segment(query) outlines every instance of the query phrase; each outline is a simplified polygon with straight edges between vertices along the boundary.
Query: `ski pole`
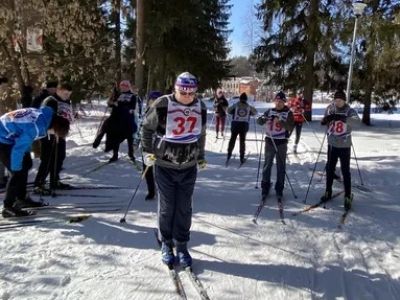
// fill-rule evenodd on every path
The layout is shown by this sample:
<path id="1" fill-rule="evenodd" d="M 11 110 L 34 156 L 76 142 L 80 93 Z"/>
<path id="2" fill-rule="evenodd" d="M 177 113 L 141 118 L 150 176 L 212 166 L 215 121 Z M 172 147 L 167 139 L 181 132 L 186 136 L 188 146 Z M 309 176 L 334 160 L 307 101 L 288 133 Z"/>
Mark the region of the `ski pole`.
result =
<path id="1" fill-rule="evenodd" d="M 284 162 L 279 154 L 277 147 L 273 138 L 271 137 L 273 136 L 269 136 L 270 139 L 273 145 L 276 152 L 277 157 L 283 165 Z M 293 197 L 297 199 L 297 195 L 295 193 L 291 183 L 288 174 L 287 176 L 286 167 L 285 165 L 285 170 L 284 170 L 286 178 L 288 182 L 291 189 L 291 191 L 293 195 Z"/>
<path id="2" fill-rule="evenodd" d="M 324 134 L 324 136 L 321 144 L 320 149 L 317 156 L 316 161 L 314 165 L 314 166 L 310 180 L 307 190 L 305 198 L 303 202 L 306 203 L 306 202 L 308 195 L 309 191 L 312 181 L 317 165 L 320 155 L 322 151 L 322 149 L 329 127 L 328 127 Z"/>
<path id="3" fill-rule="evenodd" d="M 55 193 L 57 182 L 57 181 L 58 159 L 59 139 L 57 135 L 54 135 L 54 163 L 52 172 L 50 172 L 50 183 L 51 193 L 52 197 L 56 197 L 56 191 Z M 52 174 L 53 172 L 53 176 Z"/>
<path id="4" fill-rule="evenodd" d="M 136 195 L 141 183 L 143 180 L 149 168 L 147 165 L 137 185 L 133 195 L 132 196 L 128 204 L 123 217 L 120 219 L 120 223 L 126 223 L 126 217 L 130 207 Z"/>
<path id="5" fill-rule="evenodd" d="M 258 149 L 258 139 L 257 130 L 257 126 L 255 117 L 253 118 L 254 122 L 255 134 L 256 145 L 256 149 L 257 153 L 259 152 Z"/>
<path id="6" fill-rule="evenodd" d="M 317 135 L 315 131 L 312 127 L 310 123 L 308 122 L 303 113 L 301 114 L 306 123 L 311 129 L 319 144 L 321 144 L 321 142 Z"/>
<path id="7" fill-rule="evenodd" d="M 363 180 L 360 169 L 358 163 L 358 161 L 354 147 L 353 143 L 352 146 L 354 157 L 356 162 L 357 170 L 358 168 L 358 172 L 360 179 L 362 187 L 364 185 Z"/>
<path id="8" fill-rule="evenodd" d="M 260 172 L 261 162 L 262 151 L 264 146 L 264 131 L 262 131 L 262 135 L 261 142 L 260 151 L 259 153 L 258 164 L 257 177 L 255 189 L 258 189 L 259 176 Z M 256 141 L 257 143 L 259 142 L 257 141 Z"/>
<path id="9" fill-rule="evenodd" d="M 208 125 L 208 130 L 210 130 L 212 125 L 213 125 L 215 118 L 215 112 L 212 117 L 212 119 L 209 126 Z"/>

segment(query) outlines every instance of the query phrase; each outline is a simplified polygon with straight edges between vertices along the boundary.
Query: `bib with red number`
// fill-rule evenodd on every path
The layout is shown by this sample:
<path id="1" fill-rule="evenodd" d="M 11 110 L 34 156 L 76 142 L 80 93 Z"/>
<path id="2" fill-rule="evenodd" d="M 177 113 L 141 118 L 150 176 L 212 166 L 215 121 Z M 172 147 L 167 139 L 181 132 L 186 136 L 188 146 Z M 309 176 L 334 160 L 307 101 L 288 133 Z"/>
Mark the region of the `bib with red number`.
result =
<path id="1" fill-rule="evenodd" d="M 177 102 L 171 101 L 169 98 L 168 103 L 168 109 L 166 127 L 166 133 L 163 139 L 170 142 L 175 143 L 190 143 L 197 142 L 200 137 L 202 128 L 201 103 L 200 101 L 196 101 L 198 102 L 192 106 L 186 106 L 181 104 Z"/>
<path id="2" fill-rule="evenodd" d="M 269 118 L 266 123 L 266 136 L 271 137 L 275 139 L 285 139 L 286 137 L 286 131 L 284 127 L 278 122 L 277 118 Z"/>
<path id="3" fill-rule="evenodd" d="M 347 135 L 348 134 L 347 129 L 347 124 L 343 122 L 338 120 L 338 121 L 331 122 L 331 123 L 328 130 L 328 135 L 341 136 Z"/>
<path id="4" fill-rule="evenodd" d="M 235 110 L 235 114 L 233 119 L 234 121 L 245 122 L 249 122 L 250 114 L 250 107 L 243 108 L 238 106 L 237 106 Z"/>

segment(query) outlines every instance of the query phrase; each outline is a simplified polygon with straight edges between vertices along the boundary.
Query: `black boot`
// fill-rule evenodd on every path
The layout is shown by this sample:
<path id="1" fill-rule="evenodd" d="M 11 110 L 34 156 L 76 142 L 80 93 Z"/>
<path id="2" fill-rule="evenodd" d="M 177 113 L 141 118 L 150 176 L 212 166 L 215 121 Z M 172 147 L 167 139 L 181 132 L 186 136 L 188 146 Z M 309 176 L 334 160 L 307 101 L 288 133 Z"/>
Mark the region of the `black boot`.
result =
<path id="1" fill-rule="evenodd" d="M 148 192 L 148 193 L 145 198 L 146 201 L 151 200 L 153 200 L 155 197 L 155 193 L 153 192 Z"/>
<path id="2" fill-rule="evenodd" d="M 34 214 L 34 212 L 27 210 L 21 210 L 20 208 L 12 207 L 4 207 L 2 211 L 2 214 L 3 218 L 18 217 L 24 217 L 29 216 Z"/>
<path id="3" fill-rule="evenodd" d="M 330 200 L 331 200 L 332 196 L 332 192 L 330 191 L 326 191 L 325 193 L 320 199 L 321 202 L 326 202 Z"/>

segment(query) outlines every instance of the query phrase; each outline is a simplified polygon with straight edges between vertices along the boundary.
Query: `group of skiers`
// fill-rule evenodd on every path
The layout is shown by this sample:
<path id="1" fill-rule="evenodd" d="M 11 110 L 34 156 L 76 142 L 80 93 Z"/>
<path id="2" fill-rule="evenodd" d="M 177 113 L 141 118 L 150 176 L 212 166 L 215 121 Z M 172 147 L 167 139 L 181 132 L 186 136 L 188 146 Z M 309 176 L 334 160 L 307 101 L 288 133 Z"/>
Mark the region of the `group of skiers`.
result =
<path id="1" fill-rule="evenodd" d="M 151 92 L 141 127 L 141 141 L 144 169 L 148 186 L 147 199 L 153 199 L 155 195 L 155 181 L 158 189 L 158 231 L 161 242 L 162 261 L 171 267 L 177 260 L 184 267 L 191 266 L 192 260 L 187 244 L 189 240 L 192 215 L 192 199 L 198 168 L 206 168 L 205 148 L 207 109 L 204 103 L 196 97 L 198 82 L 194 75 L 185 72 L 177 76 L 172 94 L 163 95 L 158 92 Z M 0 158 L 11 173 L 4 202 L 3 217 L 28 215 L 27 211 L 20 208 L 16 202 L 26 198 L 27 173 L 31 165 L 29 150 L 34 140 L 47 135 L 50 129 L 53 136 L 43 141 L 45 149 L 55 150 L 46 144 L 58 140 L 58 147 L 64 149 L 60 142 L 68 132 L 70 121 L 61 109 L 70 95 L 61 85 L 53 95 L 46 98 L 40 108 L 28 108 L 7 113 L 0 118 Z M 285 184 L 287 145 L 292 131 L 296 126 L 295 152 L 300 138 L 301 126 L 304 120 L 304 110 L 308 109 L 301 95 L 295 100 L 288 102 L 284 93 L 279 91 L 274 98 L 274 107 L 265 111 L 256 120 L 257 124 L 264 127 L 264 165 L 262 170 L 261 195 L 264 202 L 270 191 L 271 183 L 271 169 L 275 158 L 277 167 L 277 178 L 274 188 L 277 196 L 282 196 Z M 327 126 L 328 146 L 328 154 L 326 191 L 320 200 L 329 201 L 332 195 L 332 184 L 337 161 L 340 159 L 345 189 L 345 210 L 350 209 L 352 199 L 350 169 L 351 128 L 358 120 L 358 115 L 346 102 L 345 92 L 336 91 L 333 102 L 327 108 L 321 124 Z M 97 147 L 105 133 L 111 142 L 106 142 L 106 150 L 113 150 L 112 162 L 118 159 L 118 146 L 123 139 L 128 139 L 128 155 L 135 161 L 131 138 L 138 127 L 135 118 L 137 100 L 128 81 L 122 81 L 119 85 L 120 92 L 114 94 L 108 103 L 112 108 L 111 116 L 102 124 L 93 146 Z M 240 141 L 240 162 L 245 163 L 245 142 L 251 116 L 257 116 L 257 110 L 247 102 L 247 94 L 241 94 L 238 102 L 230 107 L 220 88 L 216 94 L 215 105 L 216 135 L 224 135 L 226 114 L 232 114 L 231 135 L 227 151 L 227 163 L 230 160 L 238 134 Z M 40 186 L 44 183 L 38 171 L 39 180 L 35 180 L 35 185 Z M 59 181 L 55 171 L 55 182 Z M 43 157 L 44 165 L 49 163 Z M 112 134 L 119 130 L 119 135 Z"/>

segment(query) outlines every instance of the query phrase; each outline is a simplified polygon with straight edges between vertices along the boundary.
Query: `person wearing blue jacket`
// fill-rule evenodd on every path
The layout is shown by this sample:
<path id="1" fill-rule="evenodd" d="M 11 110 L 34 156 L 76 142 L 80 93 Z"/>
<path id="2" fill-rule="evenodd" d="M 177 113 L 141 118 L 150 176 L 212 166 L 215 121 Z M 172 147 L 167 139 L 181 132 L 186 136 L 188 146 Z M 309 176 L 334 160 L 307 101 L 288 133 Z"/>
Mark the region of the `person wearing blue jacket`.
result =
<path id="1" fill-rule="evenodd" d="M 6 192 L 2 214 L 3 218 L 25 216 L 30 215 L 31 211 L 22 210 L 21 208 L 44 205 L 42 203 L 31 200 L 27 194 L 26 189 L 29 169 L 32 167 L 32 160 L 30 156 L 30 150 L 31 146 L 34 141 L 47 135 L 49 128 L 53 129 L 54 133 L 61 137 L 65 137 L 69 129 L 69 123 L 63 117 L 55 115 L 58 107 L 57 101 L 48 101 L 44 106 L 38 109 L 34 108 L 28 108 L 20 109 L 6 113 L 0 117 L 0 161 L 4 164 L 11 174 L 6 188 Z"/>

